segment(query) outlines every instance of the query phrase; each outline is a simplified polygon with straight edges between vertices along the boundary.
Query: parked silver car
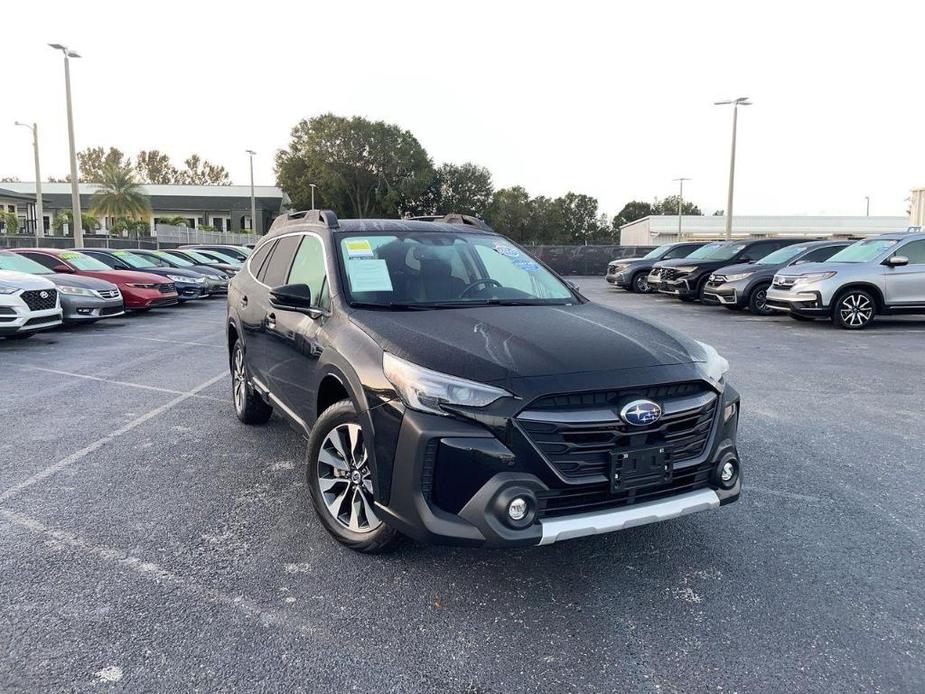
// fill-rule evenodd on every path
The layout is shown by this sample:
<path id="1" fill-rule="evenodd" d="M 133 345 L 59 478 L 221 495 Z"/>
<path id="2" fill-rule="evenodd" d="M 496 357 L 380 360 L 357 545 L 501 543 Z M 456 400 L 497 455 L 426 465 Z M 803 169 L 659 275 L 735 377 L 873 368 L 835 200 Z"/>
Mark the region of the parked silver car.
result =
<path id="1" fill-rule="evenodd" d="M 847 329 L 863 329 L 879 314 L 925 314 L 925 235 L 918 226 L 907 232 L 886 234 L 856 242 L 822 263 L 812 263 L 786 268 L 774 276 L 773 284 L 767 295 L 767 308 L 789 313 L 793 317 L 802 321 L 827 316 L 838 326 Z"/>

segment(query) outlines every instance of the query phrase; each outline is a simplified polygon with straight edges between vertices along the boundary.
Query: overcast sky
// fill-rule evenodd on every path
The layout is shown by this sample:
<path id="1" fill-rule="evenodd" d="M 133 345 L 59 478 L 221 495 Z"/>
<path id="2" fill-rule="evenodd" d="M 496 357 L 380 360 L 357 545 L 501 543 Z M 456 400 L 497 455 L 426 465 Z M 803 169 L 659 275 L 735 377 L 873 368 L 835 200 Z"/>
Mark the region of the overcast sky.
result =
<path id="1" fill-rule="evenodd" d="M 68 165 L 62 58 L 45 44 L 63 42 L 84 56 L 71 64 L 78 150 L 93 145 L 116 146 L 128 153 L 156 147 L 180 161 L 193 151 L 228 168 L 235 183 L 248 183 L 246 148 L 256 149 L 256 183 L 274 183 L 273 152 L 287 144 L 290 129 L 299 119 L 326 112 L 388 120 L 414 132 L 436 163 L 473 161 L 491 169 L 497 187 L 521 184 L 532 194 L 558 195 L 570 190 L 597 196 L 604 212 L 615 214 L 627 200 L 663 197 L 676 191 L 675 177 L 688 176 L 684 194 L 708 212 L 725 207 L 731 112 L 711 104 L 718 99 L 749 95 L 755 104 L 740 111 L 735 213 L 740 214 L 864 214 L 865 195 L 871 197 L 871 214 L 904 214 L 909 189 L 925 182 L 925 2 L 828 3 L 592 2 L 360 2 L 153 2 L 30 1 L 4 4 L 0 58 L 3 92 L 0 102 L 0 175 L 34 179 L 30 134 L 13 120 L 39 121 L 43 177 L 67 175 Z"/>

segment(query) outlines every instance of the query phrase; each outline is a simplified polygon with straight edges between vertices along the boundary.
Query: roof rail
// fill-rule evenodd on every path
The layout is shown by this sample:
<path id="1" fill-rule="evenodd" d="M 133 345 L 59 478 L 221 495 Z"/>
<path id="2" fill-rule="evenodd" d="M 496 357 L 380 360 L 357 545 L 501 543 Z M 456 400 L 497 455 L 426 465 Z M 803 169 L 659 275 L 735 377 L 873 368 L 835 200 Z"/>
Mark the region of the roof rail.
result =
<path id="1" fill-rule="evenodd" d="M 339 223 L 335 213 L 330 210 L 316 210 L 311 210 L 293 211 L 275 218 L 267 234 L 274 232 L 295 222 L 304 222 L 322 225 L 329 229 L 335 229 L 339 228 Z"/>
<path id="2" fill-rule="evenodd" d="M 468 226 L 473 226 L 483 230 L 494 231 L 487 223 L 475 216 L 456 213 L 451 213 L 444 215 L 425 215 L 410 217 L 409 219 L 417 221 L 439 222 L 449 224 Z"/>

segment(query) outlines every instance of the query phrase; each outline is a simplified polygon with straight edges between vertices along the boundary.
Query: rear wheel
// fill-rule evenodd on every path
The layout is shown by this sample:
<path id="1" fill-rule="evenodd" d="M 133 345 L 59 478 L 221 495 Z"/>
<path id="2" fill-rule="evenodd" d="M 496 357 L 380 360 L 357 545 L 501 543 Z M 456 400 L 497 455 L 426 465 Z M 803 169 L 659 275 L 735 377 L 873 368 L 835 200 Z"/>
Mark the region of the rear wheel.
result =
<path id="1" fill-rule="evenodd" d="M 767 294 L 770 284 L 762 284 L 753 288 L 748 299 L 748 307 L 752 314 L 767 316 L 774 314 L 774 311 L 767 306 Z"/>
<path id="2" fill-rule="evenodd" d="M 835 325 L 844 329 L 853 330 L 859 330 L 868 326 L 876 314 L 876 302 L 873 296 L 867 291 L 858 289 L 851 289 L 839 296 L 834 303 L 832 311 L 832 320 Z"/>
<path id="3" fill-rule="evenodd" d="M 236 415 L 241 422 L 251 425 L 265 424 L 272 416 L 272 407 L 266 403 L 250 384 L 243 347 L 239 339 L 234 344 L 231 358 L 233 403 Z"/>
<path id="4" fill-rule="evenodd" d="M 356 551 L 367 553 L 380 553 L 394 548 L 402 536 L 385 524 L 376 514 L 369 454 L 373 442 L 367 441 L 351 401 L 343 400 L 326 409 L 312 428 L 307 447 L 307 481 L 313 506 L 316 513 L 328 532 L 338 541 Z"/>

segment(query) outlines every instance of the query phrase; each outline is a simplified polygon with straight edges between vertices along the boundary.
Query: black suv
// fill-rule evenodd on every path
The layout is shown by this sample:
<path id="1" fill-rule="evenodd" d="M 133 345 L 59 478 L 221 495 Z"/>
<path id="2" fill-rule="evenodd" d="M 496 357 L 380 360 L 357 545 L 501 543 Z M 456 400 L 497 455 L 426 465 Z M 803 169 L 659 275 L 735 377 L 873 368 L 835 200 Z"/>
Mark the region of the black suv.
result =
<path id="1" fill-rule="evenodd" d="M 705 244 L 701 242 L 681 242 L 662 245 L 640 258 L 627 258 L 617 259 L 609 263 L 605 279 L 609 283 L 636 293 L 651 293 L 657 290 L 648 284 L 648 276 L 655 263 L 659 261 L 684 258 Z"/>
<path id="2" fill-rule="evenodd" d="M 264 423 L 275 409 L 308 436 L 306 467 L 311 501 L 323 525 L 340 542 L 366 553 L 383 550 L 404 534 L 429 543 L 535 545 L 612 531 L 718 507 L 739 498 L 740 474 L 736 440 L 739 396 L 725 380 L 728 363 L 707 345 L 588 301 L 541 263 L 475 218 L 454 215 L 441 221 L 393 220 L 338 220 L 332 212 L 315 210 L 279 217 L 229 286 L 227 328 L 235 412 L 244 424 Z"/>
<path id="3" fill-rule="evenodd" d="M 833 255 L 852 243 L 851 241 L 812 241 L 786 246 L 760 259 L 754 263 L 744 263 L 722 267 L 710 275 L 703 291 L 702 302 L 706 304 L 722 305 L 731 310 L 741 310 L 747 308 L 756 315 L 772 315 L 776 312 L 767 305 L 767 292 L 777 271 L 783 268 L 808 263 L 826 261 Z"/>
<path id="4" fill-rule="evenodd" d="M 683 301 L 694 301 L 702 298 L 710 274 L 722 267 L 740 263 L 754 263 L 772 252 L 789 245 L 799 243 L 799 239 L 766 239 L 709 243 L 682 259 L 663 261 L 656 263 L 648 279 L 649 284 L 656 287 L 660 293 L 676 296 Z"/>

